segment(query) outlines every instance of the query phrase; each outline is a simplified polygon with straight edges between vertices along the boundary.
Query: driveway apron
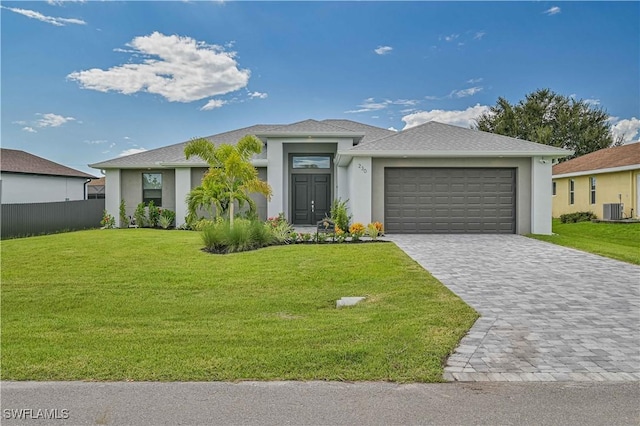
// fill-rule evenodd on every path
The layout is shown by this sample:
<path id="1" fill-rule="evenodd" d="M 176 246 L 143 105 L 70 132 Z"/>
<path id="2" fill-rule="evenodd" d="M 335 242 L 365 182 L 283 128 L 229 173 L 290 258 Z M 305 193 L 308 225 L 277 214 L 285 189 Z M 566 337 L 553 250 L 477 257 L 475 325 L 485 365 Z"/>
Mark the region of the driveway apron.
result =
<path id="1" fill-rule="evenodd" d="M 447 361 L 444 379 L 461 381 L 640 381 L 640 267 L 622 262 L 516 235 L 393 235 L 388 237 L 412 258 L 482 315 Z"/>

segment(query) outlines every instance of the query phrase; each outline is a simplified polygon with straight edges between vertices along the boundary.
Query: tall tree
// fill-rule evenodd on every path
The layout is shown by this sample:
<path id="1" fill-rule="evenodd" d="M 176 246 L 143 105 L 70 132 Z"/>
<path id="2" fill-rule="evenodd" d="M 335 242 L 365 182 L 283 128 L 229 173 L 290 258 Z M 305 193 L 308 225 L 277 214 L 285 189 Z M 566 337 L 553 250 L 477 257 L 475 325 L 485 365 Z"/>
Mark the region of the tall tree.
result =
<path id="1" fill-rule="evenodd" d="M 605 110 L 582 100 L 578 100 L 560 95 L 548 89 L 541 89 L 526 95 L 525 99 L 513 105 L 503 98 L 499 97 L 495 106 L 491 107 L 489 112 L 484 113 L 477 118 L 475 128 L 481 130 L 531 141 L 575 151 L 574 156 L 567 159 L 583 155 L 600 149 L 609 147 L 614 144 L 608 115 Z"/>
<path id="2" fill-rule="evenodd" d="M 191 140 L 186 146 L 184 151 L 187 159 L 195 155 L 206 161 L 210 167 L 203 179 L 202 184 L 191 191 L 187 198 L 188 207 L 190 216 L 194 217 L 197 207 L 206 207 L 212 214 L 214 207 L 217 215 L 222 214 L 228 208 L 230 224 L 233 228 L 235 202 L 242 206 L 245 202 L 249 204 L 250 211 L 255 213 L 256 209 L 255 202 L 250 198 L 250 193 L 261 193 L 270 200 L 272 190 L 268 184 L 258 178 L 258 171 L 251 163 L 251 157 L 261 152 L 263 144 L 259 139 L 251 135 L 247 135 L 238 141 L 237 145 L 222 144 L 216 146 L 208 140 L 201 138 Z"/>

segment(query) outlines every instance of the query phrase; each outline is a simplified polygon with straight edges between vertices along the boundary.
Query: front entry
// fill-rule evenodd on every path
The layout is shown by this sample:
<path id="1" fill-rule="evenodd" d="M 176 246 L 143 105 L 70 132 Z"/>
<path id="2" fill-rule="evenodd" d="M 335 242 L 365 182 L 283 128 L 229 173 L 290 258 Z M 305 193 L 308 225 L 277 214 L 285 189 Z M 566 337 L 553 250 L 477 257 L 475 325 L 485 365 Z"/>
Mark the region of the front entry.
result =
<path id="1" fill-rule="evenodd" d="M 315 224 L 326 216 L 329 216 L 331 200 L 331 174 L 292 174 L 292 188 L 293 224 L 304 225 L 311 224 Z"/>

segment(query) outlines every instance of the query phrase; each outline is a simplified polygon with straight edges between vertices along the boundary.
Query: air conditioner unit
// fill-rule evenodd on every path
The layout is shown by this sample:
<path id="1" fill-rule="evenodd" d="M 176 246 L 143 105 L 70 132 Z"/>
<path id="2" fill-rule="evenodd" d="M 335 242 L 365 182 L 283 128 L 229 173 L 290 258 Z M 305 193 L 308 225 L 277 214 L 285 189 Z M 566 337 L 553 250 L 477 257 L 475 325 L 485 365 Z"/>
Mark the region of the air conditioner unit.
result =
<path id="1" fill-rule="evenodd" d="M 623 218 L 623 204 L 619 203 L 612 203 L 608 204 L 603 204 L 603 220 L 619 220 Z"/>

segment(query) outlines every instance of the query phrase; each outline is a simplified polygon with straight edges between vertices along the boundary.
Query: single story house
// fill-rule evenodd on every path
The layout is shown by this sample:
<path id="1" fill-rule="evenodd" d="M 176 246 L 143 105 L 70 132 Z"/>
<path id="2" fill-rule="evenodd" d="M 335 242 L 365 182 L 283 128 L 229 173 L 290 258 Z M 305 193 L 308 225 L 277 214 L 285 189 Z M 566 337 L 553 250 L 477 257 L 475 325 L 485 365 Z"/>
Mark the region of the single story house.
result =
<path id="1" fill-rule="evenodd" d="M 553 166 L 553 217 L 558 217 L 563 214 L 584 211 L 593 211 L 599 218 L 603 218 L 603 204 L 622 203 L 622 216 L 626 218 L 640 218 L 640 141 L 616 147 L 602 149 Z"/>
<path id="2" fill-rule="evenodd" d="M 87 186 L 87 199 L 105 199 L 105 179 L 106 178 L 102 177 L 91 181 Z"/>
<path id="3" fill-rule="evenodd" d="M 82 200 L 86 199 L 86 184 L 96 177 L 20 150 L 0 148 L 0 203 L 5 204 L 53 202 Z"/>
<path id="4" fill-rule="evenodd" d="M 258 204 L 261 217 L 274 216 L 282 212 L 295 225 L 314 224 L 328 214 L 333 199 L 346 200 L 354 221 L 366 223 L 381 221 L 387 233 L 551 233 L 551 167 L 554 159 L 570 155 L 570 151 L 522 140 L 435 122 L 431 122 L 398 132 L 348 120 L 332 119 L 317 121 L 312 119 L 286 125 L 256 125 L 207 137 L 215 143 L 234 143 L 249 133 L 264 141 L 265 149 L 252 160 L 261 177 L 271 185 L 274 194 L 268 203 L 262 196 Z M 184 142 L 169 146 L 93 164 L 92 167 L 104 170 L 106 177 L 106 209 L 117 218 L 119 202 L 124 199 L 129 215 L 138 203 L 152 201 L 176 212 L 178 226 L 183 222 L 187 212 L 185 199 L 190 190 L 199 185 L 208 165 L 196 156 L 185 160 Z"/>

